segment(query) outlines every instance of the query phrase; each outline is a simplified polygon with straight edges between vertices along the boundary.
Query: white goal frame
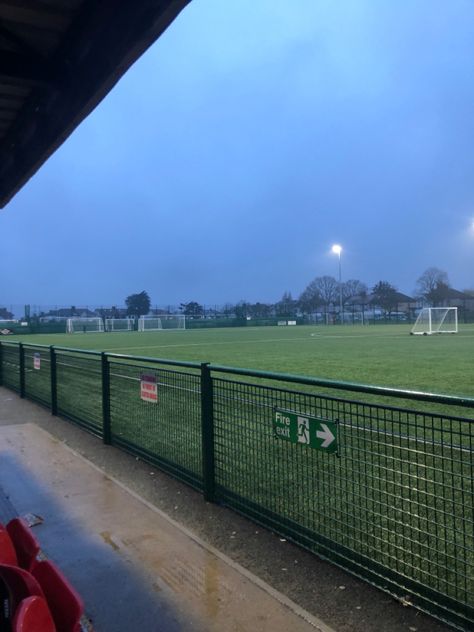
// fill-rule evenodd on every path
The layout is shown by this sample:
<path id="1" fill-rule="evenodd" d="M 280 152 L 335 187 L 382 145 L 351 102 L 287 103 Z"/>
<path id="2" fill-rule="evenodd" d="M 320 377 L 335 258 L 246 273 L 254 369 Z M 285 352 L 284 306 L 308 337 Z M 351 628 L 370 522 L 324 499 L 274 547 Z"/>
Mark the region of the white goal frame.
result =
<path id="1" fill-rule="evenodd" d="M 429 335 L 445 333 L 458 333 L 458 320 L 457 307 L 427 307 L 422 309 L 415 322 L 410 333 L 413 335 Z"/>
<path id="2" fill-rule="evenodd" d="M 138 319 L 138 331 L 141 332 L 147 331 L 176 330 L 182 330 L 186 329 L 186 319 L 184 315 L 180 314 L 162 314 L 159 316 L 143 316 Z"/>
<path id="3" fill-rule="evenodd" d="M 132 331 L 134 327 L 134 319 L 128 318 L 107 318 L 105 321 L 105 328 L 107 332 L 115 332 Z"/>
<path id="4" fill-rule="evenodd" d="M 66 328 L 66 332 L 71 334 L 76 333 L 99 333 L 104 332 L 104 325 L 103 321 L 101 317 L 73 317 L 67 319 Z M 98 326 L 95 329 L 94 325 Z"/>

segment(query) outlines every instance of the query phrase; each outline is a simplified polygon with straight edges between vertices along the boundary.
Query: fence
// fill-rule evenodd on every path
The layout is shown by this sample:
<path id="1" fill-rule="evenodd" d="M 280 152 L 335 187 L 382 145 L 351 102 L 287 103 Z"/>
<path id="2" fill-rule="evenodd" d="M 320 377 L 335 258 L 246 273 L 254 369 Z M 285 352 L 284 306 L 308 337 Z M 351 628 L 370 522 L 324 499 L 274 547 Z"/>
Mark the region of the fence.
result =
<path id="1" fill-rule="evenodd" d="M 0 384 L 50 408 L 52 413 L 66 417 L 113 445 L 137 455 L 200 490 L 208 500 L 224 504 L 396 596 L 464 631 L 474 627 L 474 399 L 419 393 L 188 362 L 180 362 L 9 342 L 0 342 Z"/>

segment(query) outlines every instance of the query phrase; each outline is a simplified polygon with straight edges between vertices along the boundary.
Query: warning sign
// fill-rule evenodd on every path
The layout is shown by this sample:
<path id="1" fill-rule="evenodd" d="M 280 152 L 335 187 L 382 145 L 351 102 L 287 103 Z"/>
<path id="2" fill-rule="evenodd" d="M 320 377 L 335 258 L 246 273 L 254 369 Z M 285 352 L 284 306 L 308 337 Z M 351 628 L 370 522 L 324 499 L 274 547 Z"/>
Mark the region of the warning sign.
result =
<path id="1" fill-rule="evenodd" d="M 158 399 L 157 384 L 156 376 L 149 374 L 141 374 L 140 379 L 140 396 L 142 400 L 148 402 L 157 403 Z"/>
<path id="2" fill-rule="evenodd" d="M 34 353 L 33 359 L 33 363 L 34 369 L 39 370 L 40 370 L 41 366 L 41 357 L 40 353 Z"/>

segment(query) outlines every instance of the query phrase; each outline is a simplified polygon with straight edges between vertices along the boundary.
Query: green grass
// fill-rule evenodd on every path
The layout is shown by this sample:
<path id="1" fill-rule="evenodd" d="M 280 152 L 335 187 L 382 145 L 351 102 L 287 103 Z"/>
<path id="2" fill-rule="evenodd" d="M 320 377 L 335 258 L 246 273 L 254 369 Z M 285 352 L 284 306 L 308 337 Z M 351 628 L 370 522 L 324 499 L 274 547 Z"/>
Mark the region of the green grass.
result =
<path id="1" fill-rule="evenodd" d="M 215 374 L 214 389 L 215 469 L 221 501 L 323 555 L 346 549 L 474 608 L 474 558 L 472 454 L 474 423 L 454 417 L 472 417 L 472 409 L 457 410 L 424 402 L 410 402 L 273 381 Z M 409 336 L 410 325 L 382 325 L 378 326 L 278 327 L 101 334 L 13 336 L 7 340 L 66 347 L 111 351 L 129 355 L 214 363 L 361 383 L 474 397 L 472 378 L 474 327 L 464 326 L 457 335 Z M 159 400 L 156 405 L 140 401 L 140 361 L 110 362 L 110 401 L 113 442 L 157 465 L 170 464 L 171 472 L 199 486 L 202 467 L 199 377 L 195 371 L 149 364 L 145 370 L 157 375 Z M 101 434 L 101 404 L 100 357 L 61 353 L 57 357 L 59 412 Z M 339 421 L 339 457 L 280 441 L 273 436 L 272 421 L 275 406 Z M 42 352 L 41 371 L 34 371 L 33 349 L 26 348 L 25 359 L 27 395 L 47 402 L 49 375 L 48 351 Z M 11 349 L 2 356 L 14 370 L 4 370 L 12 388 L 19 388 L 15 373 L 18 354 Z M 343 402 L 332 400 L 341 394 Z"/>
<path id="2" fill-rule="evenodd" d="M 107 333 L 98 334 L 10 336 L 7 340 L 21 340 L 26 343 L 49 344 L 85 349 L 103 350 L 133 355 L 202 362 L 209 362 L 231 366 L 305 375 L 314 377 L 474 397 L 474 385 L 472 381 L 472 360 L 474 356 L 474 325 L 461 327 L 458 335 L 409 336 L 410 325 L 376 325 L 372 326 L 332 326 L 264 327 L 175 331 Z"/>

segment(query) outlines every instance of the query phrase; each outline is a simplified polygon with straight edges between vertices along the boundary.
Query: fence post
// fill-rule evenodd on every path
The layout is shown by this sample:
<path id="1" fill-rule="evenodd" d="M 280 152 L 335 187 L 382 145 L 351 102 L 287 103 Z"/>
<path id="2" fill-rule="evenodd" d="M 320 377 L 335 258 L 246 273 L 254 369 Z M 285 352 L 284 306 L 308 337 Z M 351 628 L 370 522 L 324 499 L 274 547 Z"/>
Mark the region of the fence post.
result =
<path id="1" fill-rule="evenodd" d="M 3 384 L 3 349 L 2 342 L 0 342 L 0 386 L 4 385 Z"/>
<path id="2" fill-rule="evenodd" d="M 57 415 L 57 372 L 56 355 L 53 344 L 50 347 L 50 378 L 51 400 L 51 415 Z"/>
<path id="3" fill-rule="evenodd" d="M 102 378 L 102 402 L 103 424 L 103 443 L 107 445 L 111 445 L 111 429 L 110 406 L 110 367 L 106 353 L 102 351 L 101 356 Z"/>
<path id="4" fill-rule="evenodd" d="M 23 343 L 19 342 L 19 367 L 20 377 L 19 375 L 20 381 L 20 397 L 23 398 L 25 397 L 25 360 Z"/>
<path id="5" fill-rule="evenodd" d="M 201 363 L 201 404 L 202 460 L 203 482 L 203 489 L 204 499 L 209 502 L 215 502 L 215 465 L 214 442 L 214 421 L 213 398 L 213 387 L 211 373 L 209 363 Z"/>

